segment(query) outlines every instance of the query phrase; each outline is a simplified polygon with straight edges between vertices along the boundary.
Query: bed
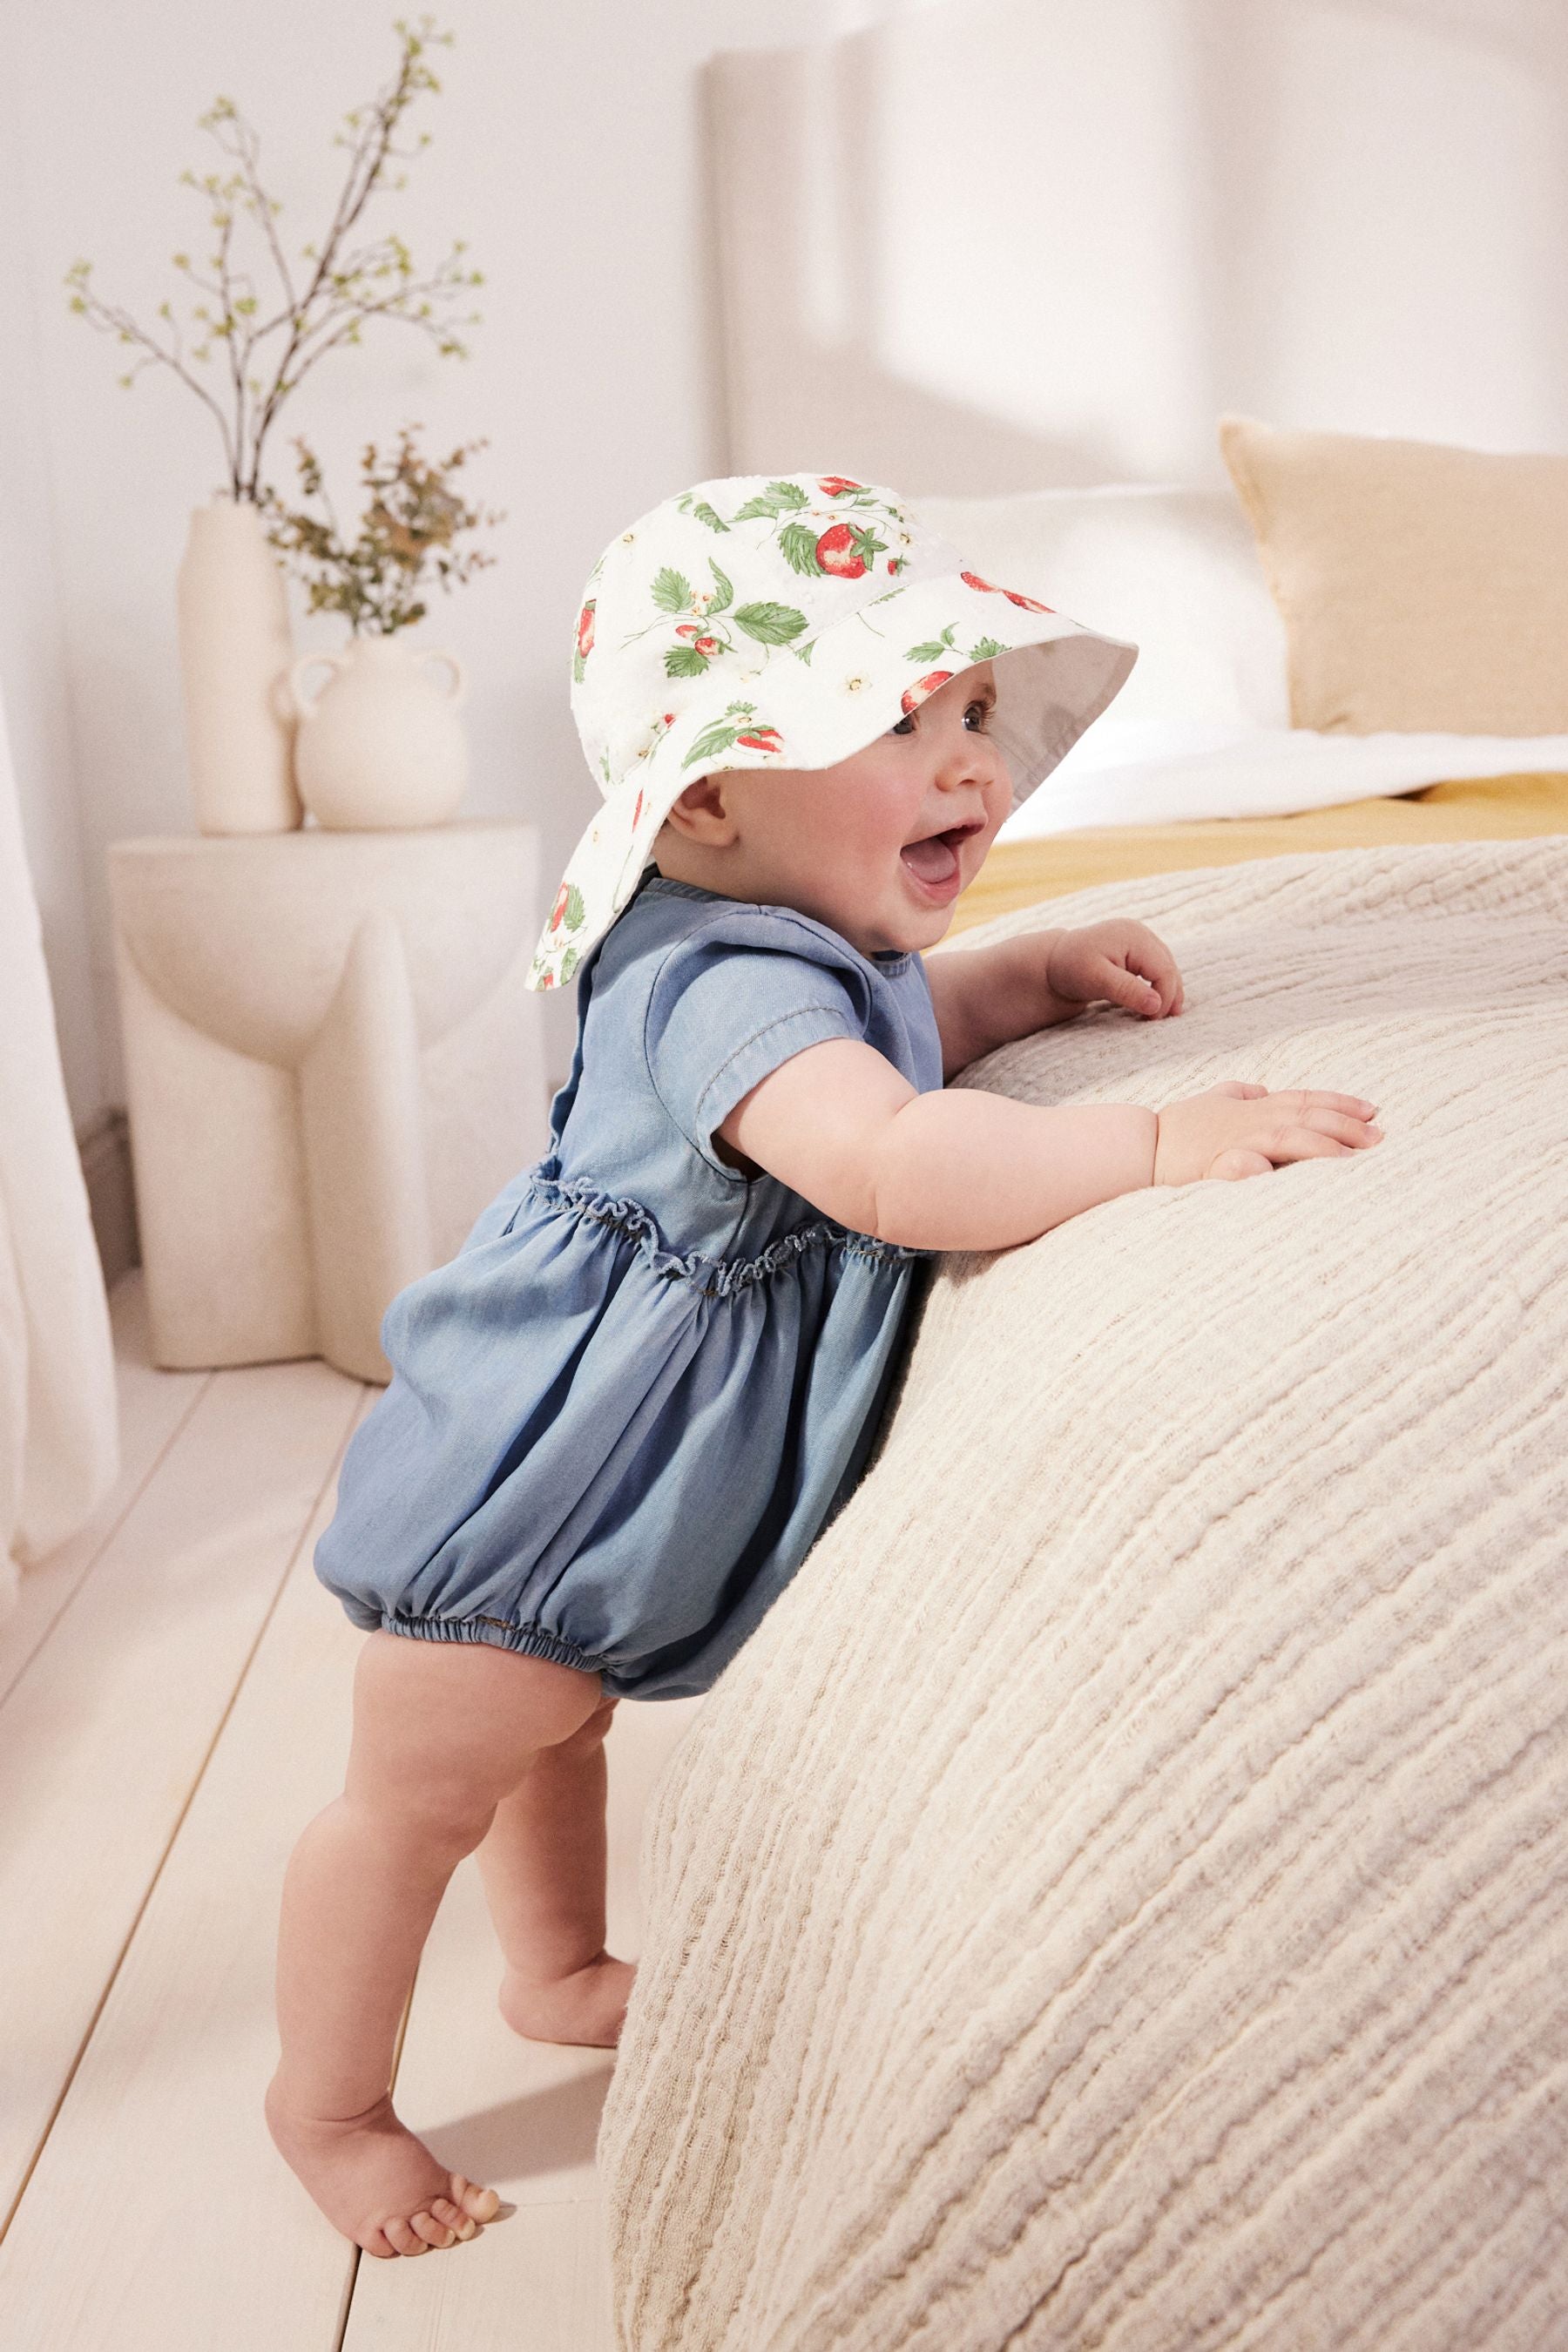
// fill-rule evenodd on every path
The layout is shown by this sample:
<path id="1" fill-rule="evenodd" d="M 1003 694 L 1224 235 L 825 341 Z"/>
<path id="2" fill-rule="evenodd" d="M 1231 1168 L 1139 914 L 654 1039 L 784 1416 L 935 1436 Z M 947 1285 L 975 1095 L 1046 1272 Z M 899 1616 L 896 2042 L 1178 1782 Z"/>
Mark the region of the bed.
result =
<path id="1" fill-rule="evenodd" d="M 1109 1202 L 1016 1250 L 940 1260 L 864 1481 L 705 1703 L 655 1792 L 644 1832 L 645 1947 L 600 2131 L 618 2341 L 637 2352 L 1535 2352 L 1568 2341 L 1568 1835 L 1561 1799 L 1568 1745 L 1568 712 L 1535 721 L 1477 713 L 1314 726 L 1282 604 L 1215 452 L 1215 379 L 1276 388 L 1353 435 L 1398 375 L 1407 426 L 1492 447 L 1568 448 L 1568 378 L 1527 411 L 1495 307 L 1502 208 L 1563 233 L 1531 110 L 1549 87 L 1458 23 L 1312 5 L 1164 10 L 1132 0 L 993 0 L 915 11 L 816 50 L 720 59 L 709 85 L 731 470 L 826 460 L 907 488 L 973 563 L 1142 647 L 1124 696 L 1005 827 L 936 954 L 1118 911 L 1152 923 L 1183 961 L 1188 1011 L 1155 1025 L 1101 1010 L 986 1056 L 953 1081 L 1031 1100 L 1164 1100 L 1229 1076 L 1349 1088 L 1381 1105 L 1378 1152 Z M 1278 286 L 1344 293 L 1332 328 L 1289 315 Z M 1337 148 L 1340 124 L 1375 120 L 1377 140 Z M 1183 343 L 1197 283 L 1210 341 Z"/>
<path id="2" fill-rule="evenodd" d="M 956 903 L 950 938 L 1005 914 L 1093 884 L 1194 868 L 1222 866 L 1250 859 L 1363 846 L 1527 838 L 1568 834 L 1568 771 L 1439 782 L 1397 797 L 1382 796 L 1267 818 L 1187 820 L 1163 824 L 1080 829 L 1028 841 L 997 842 L 984 866 Z"/>
<path id="3" fill-rule="evenodd" d="M 1163 1099 L 1231 1076 L 1345 1086 L 1380 1103 L 1378 1152 L 1110 1202 L 1016 1250 L 940 1260 L 885 1433 L 859 1489 L 700 1709 L 654 1795 L 644 1834 L 645 1945 L 599 2138 L 621 2340 L 639 2352 L 1079 2352 L 1302 2351 L 1534 2352 L 1568 2339 L 1568 2236 L 1560 2195 L 1568 2147 L 1568 839 L 1331 850 L 1113 883 L 990 920 L 967 943 L 1125 908 L 1172 940 L 1188 981 L 1182 1020 L 1144 1025 L 1106 1010 L 994 1053 L 955 1080 L 1033 1100 Z"/>

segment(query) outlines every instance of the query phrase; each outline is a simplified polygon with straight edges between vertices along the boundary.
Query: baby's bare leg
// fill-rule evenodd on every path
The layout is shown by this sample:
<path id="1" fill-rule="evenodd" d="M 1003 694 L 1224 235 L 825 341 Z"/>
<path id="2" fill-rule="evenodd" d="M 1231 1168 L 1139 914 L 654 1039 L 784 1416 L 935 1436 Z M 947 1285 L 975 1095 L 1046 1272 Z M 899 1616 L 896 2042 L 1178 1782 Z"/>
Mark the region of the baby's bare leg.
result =
<path id="1" fill-rule="evenodd" d="M 380 1632 L 367 1635 L 355 1673 L 353 1733 L 344 1791 L 306 1827 L 284 1875 L 276 1994 L 282 2058 L 267 2093 L 267 2117 L 276 2143 L 329 2219 L 366 2252 L 384 2256 L 449 2245 L 496 2211 L 495 2193 L 447 2170 L 395 2117 L 388 2091 L 396 2029 L 426 1937 L 452 1870 L 484 1837 L 499 1804 L 526 1774 L 538 1753 L 574 1734 L 598 1706 L 599 1676 L 480 1643 L 433 1642 Z"/>
<path id="2" fill-rule="evenodd" d="M 517 1787 L 500 1801 L 477 1857 L 507 1968 L 500 2000 L 502 2015 L 527 2038 L 609 2047 L 617 2042 L 636 1967 L 605 1950 L 606 1768 L 604 1742 L 616 1701 L 602 1697 L 594 1714 L 568 1738 L 539 1752 Z"/>

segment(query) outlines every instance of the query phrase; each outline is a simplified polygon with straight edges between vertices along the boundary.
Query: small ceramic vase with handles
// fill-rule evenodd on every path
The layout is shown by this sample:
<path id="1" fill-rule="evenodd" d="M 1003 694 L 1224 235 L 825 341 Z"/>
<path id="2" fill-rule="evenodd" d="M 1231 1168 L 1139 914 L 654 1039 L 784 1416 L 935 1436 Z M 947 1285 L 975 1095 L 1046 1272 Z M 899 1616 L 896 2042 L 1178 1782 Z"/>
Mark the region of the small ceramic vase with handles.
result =
<path id="1" fill-rule="evenodd" d="M 357 635 L 343 653 L 309 655 L 292 665 L 289 689 L 300 720 L 295 740 L 294 770 L 300 798 L 322 827 L 351 830 L 411 828 L 439 824 L 451 819 L 468 780 L 467 741 L 458 713 L 466 693 L 465 675 L 455 655 L 436 648 L 408 648 L 391 635 Z M 334 674 L 313 698 L 304 691 L 307 674 L 325 664 Z M 446 663 L 452 676 L 445 688 L 426 673 L 426 663 Z"/>

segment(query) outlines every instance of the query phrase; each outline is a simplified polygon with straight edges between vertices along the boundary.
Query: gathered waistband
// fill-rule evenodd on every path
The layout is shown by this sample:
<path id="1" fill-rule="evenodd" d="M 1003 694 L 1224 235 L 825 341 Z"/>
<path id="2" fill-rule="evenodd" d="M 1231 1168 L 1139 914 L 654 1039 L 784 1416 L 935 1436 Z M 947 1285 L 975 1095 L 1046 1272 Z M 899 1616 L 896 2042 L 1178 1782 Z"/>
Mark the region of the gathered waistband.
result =
<path id="1" fill-rule="evenodd" d="M 611 1195 L 586 1179 L 562 1181 L 552 1171 L 560 1169 L 559 1156 L 552 1152 L 530 1171 L 524 1193 L 504 1232 L 510 1232 L 525 1199 L 531 1197 L 550 1207 L 623 1231 L 636 1242 L 657 1275 L 694 1284 L 706 1296 L 727 1296 L 764 1279 L 810 1249 L 834 1249 L 844 1255 L 895 1264 L 929 1258 L 932 1253 L 863 1234 L 827 1218 L 777 1238 L 749 1259 L 713 1259 L 699 1253 L 679 1254 L 663 1247 L 654 1215 L 637 1201 Z"/>

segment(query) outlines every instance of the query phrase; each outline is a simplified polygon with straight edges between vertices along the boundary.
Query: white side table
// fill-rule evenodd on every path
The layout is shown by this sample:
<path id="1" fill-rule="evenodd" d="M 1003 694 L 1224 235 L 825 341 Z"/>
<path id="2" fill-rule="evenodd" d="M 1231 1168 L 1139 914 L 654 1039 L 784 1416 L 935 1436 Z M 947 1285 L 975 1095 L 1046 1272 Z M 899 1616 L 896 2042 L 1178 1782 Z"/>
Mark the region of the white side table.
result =
<path id="1" fill-rule="evenodd" d="M 386 1382 L 392 1370 L 379 1345 L 380 1318 L 397 1290 L 455 1255 L 484 1203 L 546 1149 L 549 1118 L 539 1000 L 523 983 L 538 930 L 538 828 L 522 822 L 469 821 L 410 831 L 344 832 L 311 827 L 266 836 L 138 838 L 110 845 L 109 877 L 126 1062 L 129 1122 L 153 1360 L 165 1368 L 212 1367 L 319 1355 L 360 1380 Z"/>

